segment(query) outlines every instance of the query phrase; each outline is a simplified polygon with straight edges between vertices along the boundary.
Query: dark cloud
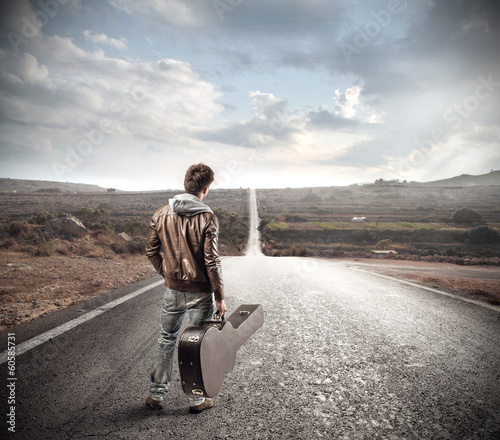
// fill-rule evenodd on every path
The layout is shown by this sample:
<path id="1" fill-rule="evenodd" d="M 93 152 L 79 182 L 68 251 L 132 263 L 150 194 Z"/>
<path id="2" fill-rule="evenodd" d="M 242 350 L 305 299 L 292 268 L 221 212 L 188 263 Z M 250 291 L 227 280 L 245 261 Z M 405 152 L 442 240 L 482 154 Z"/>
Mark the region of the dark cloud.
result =
<path id="1" fill-rule="evenodd" d="M 237 147 L 258 148 L 269 148 L 279 146 L 290 146 L 296 143 L 295 136 L 301 133 L 301 129 L 297 127 L 284 125 L 280 120 L 264 119 L 254 115 L 250 120 L 243 122 L 229 123 L 221 128 L 213 127 L 208 130 L 200 130 L 195 135 L 197 138 L 205 141 L 224 144 Z"/>
<path id="2" fill-rule="evenodd" d="M 221 127 L 214 127 L 208 130 L 202 130 L 198 132 L 197 137 L 205 141 L 222 143 L 228 145 L 255 148 L 271 147 L 287 145 L 292 145 L 296 143 L 295 136 L 301 133 L 305 124 L 304 119 L 289 109 L 289 103 L 271 94 L 258 91 L 249 93 L 253 108 L 254 115 L 245 121 L 228 123 Z"/>
<path id="3" fill-rule="evenodd" d="M 317 111 L 312 111 L 308 113 L 309 122 L 308 123 L 308 128 L 312 130 L 318 129 L 321 130 L 330 130 L 334 131 L 347 129 L 349 131 L 363 124 L 359 120 L 343 118 L 342 116 L 336 115 L 327 110 L 319 110 Z"/>

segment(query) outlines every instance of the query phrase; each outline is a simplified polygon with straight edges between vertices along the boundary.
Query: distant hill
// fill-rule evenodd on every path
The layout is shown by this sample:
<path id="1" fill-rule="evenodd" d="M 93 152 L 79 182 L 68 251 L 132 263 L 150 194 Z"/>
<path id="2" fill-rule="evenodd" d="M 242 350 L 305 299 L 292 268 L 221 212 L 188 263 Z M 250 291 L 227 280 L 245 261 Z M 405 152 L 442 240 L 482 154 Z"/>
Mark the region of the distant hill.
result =
<path id="1" fill-rule="evenodd" d="M 50 193 L 64 193 L 68 192 L 72 193 L 76 192 L 81 193 L 103 193 L 108 192 L 108 189 L 95 185 L 79 183 L 48 181 L 0 178 L 0 192 L 27 192 Z M 486 174 L 476 176 L 465 174 L 447 179 L 425 182 L 410 182 L 409 185 L 416 186 L 441 187 L 461 187 L 484 186 L 500 186 L 500 169 Z M 316 197 L 313 193 L 305 197 Z"/>
<path id="2" fill-rule="evenodd" d="M 486 174 L 474 176 L 476 175 L 461 174 L 462 175 L 446 179 L 420 183 L 416 182 L 411 182 L 412 184 L 429 186 L 436 187 L 458 187 L 481 186 L 489 186 L 500 185 L 500 170 L 496 170 Z"/>
<path id="3" fill-rule="evenodd" d="M 107 189 L 96 185 L 84 184 L 79 183 L 61 182 L 34 180 L 28 180 L 4 178 L 0 178 L 0 192 L 37 192 L 41 193 L 45 192 L 50 193 L 75 192 L 98 193 L 107 192 Z"/>

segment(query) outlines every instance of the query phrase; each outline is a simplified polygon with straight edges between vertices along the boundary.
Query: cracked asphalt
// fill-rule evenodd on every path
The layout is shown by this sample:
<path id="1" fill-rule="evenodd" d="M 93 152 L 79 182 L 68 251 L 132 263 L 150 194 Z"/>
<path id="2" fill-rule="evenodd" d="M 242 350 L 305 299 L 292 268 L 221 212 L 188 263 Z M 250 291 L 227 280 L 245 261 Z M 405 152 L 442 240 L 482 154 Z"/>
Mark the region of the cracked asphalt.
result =
<path id="1" fill-rule="evenodd" d="M 174 367 L 173 382 L 164 410 L 149 410 L 145 406 L 149 367 L 157 333 L 163 287 L 156 287 L 21 355 L 16 357 L 16 434 L 7 432 L 6 364 L 2 364 L 3 380 L 0 396 L 2 407 L 2 438 L 35 439 L 141 439 L 154 438 L 179 439 L 500 439 L 500 312 L 351 268 L 347 262 L 296 258 L 274 258 L 255 255 L 245 257 L 223 257 L 222 262 L 230 312 L 243 303 L 261 303 L 265 311 L 265 324 L 239 349 L 235 369 L 226 377 L 214 408 L 199 415 L 190 414 L 180 386 L 178 368 Z M 102 304 L 96 300 L 77 305 L 14 329 L 18 343 Z M 112 293 L 100 301 L 108 301 L 159 279 L 155 277 Z M 5 347 L 5 332 L 0 342 Z"/>

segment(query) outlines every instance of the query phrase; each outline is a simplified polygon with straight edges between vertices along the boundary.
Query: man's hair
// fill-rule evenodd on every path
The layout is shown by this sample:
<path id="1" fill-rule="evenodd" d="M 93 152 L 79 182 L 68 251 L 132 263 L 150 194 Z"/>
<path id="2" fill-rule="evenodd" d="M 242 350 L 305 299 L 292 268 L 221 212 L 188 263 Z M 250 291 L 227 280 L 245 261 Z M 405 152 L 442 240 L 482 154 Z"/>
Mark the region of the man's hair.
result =
<path id="1" fill-rule="evenodd" d="M 214 180 L 214 173 L 212 169 L 208 166 L 202 163 L 198 163 L 200 164 L 195 164 L 189 167 L 186 173 L 184 181 L 184 187 L 186 192 L 190 194 L 197 195 L 205 189 L 209 187 Z"/>

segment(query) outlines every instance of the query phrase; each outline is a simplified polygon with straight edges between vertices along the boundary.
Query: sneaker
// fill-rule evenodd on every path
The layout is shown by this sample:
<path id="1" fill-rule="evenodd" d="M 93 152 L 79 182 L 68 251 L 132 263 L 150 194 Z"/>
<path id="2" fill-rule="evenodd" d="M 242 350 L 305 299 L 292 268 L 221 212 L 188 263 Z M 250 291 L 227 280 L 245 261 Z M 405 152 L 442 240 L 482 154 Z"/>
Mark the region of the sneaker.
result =
<path id="1" fill-rule="evenodd" d="M 205 410 L 208 409 L 212 408 L 214 406 L 214 402 L 211 398 L 206 398 L 202 404 L 195 406 L 190 406 L 190 412 L 194 414 L 196 414 L 200 413 Z"/>
<path id="2" fill-rule="evenodd" d="M 163 401 L 159 400 L 155 400 L 148 396 L 145 402 L 147 406 L 153 409 L 162 409 L 163 403 Z"/>

